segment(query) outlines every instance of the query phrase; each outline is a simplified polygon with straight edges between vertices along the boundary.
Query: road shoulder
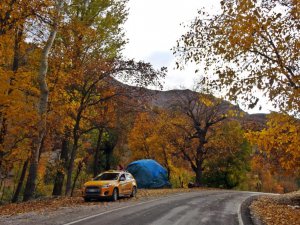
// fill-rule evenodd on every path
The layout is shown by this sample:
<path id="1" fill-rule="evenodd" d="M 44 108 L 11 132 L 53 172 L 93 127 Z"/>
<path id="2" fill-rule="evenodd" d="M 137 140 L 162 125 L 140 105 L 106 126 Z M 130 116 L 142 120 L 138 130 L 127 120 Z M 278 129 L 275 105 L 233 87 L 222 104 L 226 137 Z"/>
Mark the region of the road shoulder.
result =
<path id="1" fill-rule="evenodd" d="M 251 204 L 259 198 L 258 194 L 257 196 L 252 196 L 246 199 L 241 205 L 241 209 L 242 225 L 262 225 L 261 221 L 259 219 L 256 215 L 251 212 L 250 208 Z"/>
<path id="2" fill-rule="evenodd" d="M 252 202 L 250 206 L 251 214 L 256 216 L 260 220 L 262 224 L 271 225 L 283 224 L 292 225 L 299 225 L 300 217 L 300 191 L 279 195 L 270 195 L 262 196 Z"/>

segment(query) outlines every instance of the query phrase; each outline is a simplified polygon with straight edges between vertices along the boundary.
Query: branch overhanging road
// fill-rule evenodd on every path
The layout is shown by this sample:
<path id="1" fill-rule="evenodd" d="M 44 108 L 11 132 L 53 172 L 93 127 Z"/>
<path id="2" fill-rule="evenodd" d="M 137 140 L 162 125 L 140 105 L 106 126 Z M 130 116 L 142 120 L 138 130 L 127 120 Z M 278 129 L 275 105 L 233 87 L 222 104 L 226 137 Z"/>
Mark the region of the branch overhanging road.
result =
<path id="1" fill-rule="evenodd" d="M 248 222 L 242 219 L 241 204 L 250 197 L 257 195 L 261 193 L 230 191 L 197 191 L 178 194 L 151 200 L 115 208 L 104 211 L 75 220 L 71 221 L 70 220 L 64 225 L 69 225 L 73 224 L 80 225 L 141 225 L 145 224 L 154 225 L 179 225 L 192 224 L 215 225 L 219 224 L 226 225 L 248 225 Z"/>

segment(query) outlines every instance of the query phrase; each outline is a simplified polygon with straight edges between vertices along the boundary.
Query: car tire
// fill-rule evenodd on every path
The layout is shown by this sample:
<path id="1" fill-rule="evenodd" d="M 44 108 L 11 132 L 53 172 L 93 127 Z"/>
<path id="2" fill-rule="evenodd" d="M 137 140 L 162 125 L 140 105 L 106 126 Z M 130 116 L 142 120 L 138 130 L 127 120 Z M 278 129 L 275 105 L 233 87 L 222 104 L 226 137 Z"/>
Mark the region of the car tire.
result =
<path id="1" fill-rule="evenodd" d="M 134 186 L 132 190 L 132 192 L 130 196 L 131 197 L 136 197 L 137 190 L 138 189 Z"/>
<path id="2" fill-rule="evenodd" d="M 111 198 L 112 201 L 117 201 L 119 197 L 118 194 L 118 189 L 116 188 L 114 188 Z"/>
<path id="3" fill-rule="evenodd" d="M 89 198 L 85 197 L 84 200 L 86 202 L 90 202 L 92 200 Z"/>

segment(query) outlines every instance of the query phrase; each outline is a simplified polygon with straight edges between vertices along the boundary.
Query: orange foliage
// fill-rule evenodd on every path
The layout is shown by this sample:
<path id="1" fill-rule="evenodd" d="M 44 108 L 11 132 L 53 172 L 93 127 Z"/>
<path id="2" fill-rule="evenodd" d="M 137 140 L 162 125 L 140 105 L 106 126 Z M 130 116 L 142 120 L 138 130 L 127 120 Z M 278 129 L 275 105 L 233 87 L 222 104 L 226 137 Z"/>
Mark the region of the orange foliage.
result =
<path id="1" fill-rule="evenodd" d="M 300 152 L 299 148 L 300 144 L 300 123 L 297 119 L 290 116 L 276 113 L 272 113 L 268 118 L 269 118 L 267 125 L 269 127 L 259 132 L 249 132 L 247 136 L 250 142 L 258 148 L 261 152 L 265 153 L 268 158 L 273 166 L 274 169 L 282 169 L 291 174 L 299 174 L 300 170 Z"/>

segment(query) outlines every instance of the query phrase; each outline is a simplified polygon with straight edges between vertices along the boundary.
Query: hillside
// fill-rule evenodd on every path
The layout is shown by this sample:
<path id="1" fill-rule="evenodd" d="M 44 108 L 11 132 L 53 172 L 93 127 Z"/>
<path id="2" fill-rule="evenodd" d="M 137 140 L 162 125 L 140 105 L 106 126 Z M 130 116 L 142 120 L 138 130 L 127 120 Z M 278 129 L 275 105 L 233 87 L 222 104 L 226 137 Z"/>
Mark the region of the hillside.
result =
<path id="1" fill-rule="evenodd" d="M 119 91 L 124 92 L 132 99 L 136 101 L 137 107 L 149 108 L 153 108 L 157 107 L 165 109 L 169 109 L 174 104 L 178 103 L 179 99 L 188 96 L 196 95 L 197 92 L 187 89 L 176 89 L 165 91 L 146 89 L 148 88 L 141 88 L 124 84 L 114 79 L 110 81 Z M 267 120 L 267 114 L 260 113 L 254 114 L 250 114 L 242 110 L 237 106 L 234 105 L 229 102 L 224 100 L 223 104 L 224 106 L 224 111 L 229 108 L 234 108 L 239 111 L 243 112 L 244 116 L 240 118 L 237 118 L 245 129 L 260 130 L 264 128 Z"/>

